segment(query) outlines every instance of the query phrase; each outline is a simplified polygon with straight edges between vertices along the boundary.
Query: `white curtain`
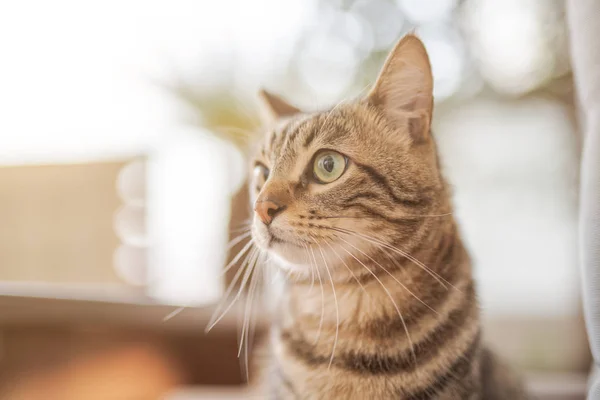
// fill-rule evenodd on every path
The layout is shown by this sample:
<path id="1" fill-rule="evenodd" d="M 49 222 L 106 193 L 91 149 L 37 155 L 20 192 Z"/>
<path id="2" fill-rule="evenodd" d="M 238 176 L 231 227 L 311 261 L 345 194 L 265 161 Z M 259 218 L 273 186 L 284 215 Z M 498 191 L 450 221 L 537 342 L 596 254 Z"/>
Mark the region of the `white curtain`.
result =
<path id="1" fill-rule="evenodd" d="M 581 169 L 580 228 L 580 257 L 582 272 L 582 284 L 584 308 L 589 339 L 596 366 L 600 365 L 600 42 L 600 0 L 567 0 L 567 7 L 570 29 L 571 49 L 574 77 L 581 109 L 581 124 L 584 131 L 583 153 Z M 596 375 L 596 379 L 591 381 L 588 399 L 600 399 L 600 381 Z"/>

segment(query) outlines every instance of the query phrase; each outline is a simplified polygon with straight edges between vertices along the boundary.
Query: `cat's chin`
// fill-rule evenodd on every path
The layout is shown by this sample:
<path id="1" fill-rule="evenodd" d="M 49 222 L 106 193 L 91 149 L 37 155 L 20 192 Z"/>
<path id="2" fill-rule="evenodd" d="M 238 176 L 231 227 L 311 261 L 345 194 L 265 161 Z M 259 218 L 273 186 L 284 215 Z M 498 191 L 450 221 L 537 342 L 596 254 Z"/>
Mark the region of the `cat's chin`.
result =
<path id="1" fill-rule="evenodd" d="M 311 260 L 306 249 L 297 246 L 293 244 L 281 241 L 277 242 L 273 242 L 271 241 L 267 247 L 261 246 L 269 255 L 276 265 L 284 269 L 298 271 L 308 269 L 310 270 Z"/>
<path id="2" fill-rule="evenodd" d="M 269 254 L 270 258 L 274 261 L 277 266 L 284 270 L 298 272 L 307 271 L 311 269 L 312 261 L 307 248 L 299 243 L 298 244 L 288 241 L 289 238 L 283 238 L 271 232 L 263 226 L 259 224 L 253 226 L 252 234 L 254 242 L 261 250 Z"/>
<path id="3" fill-rule="evenodd" d="M 297 273 L 305 273 L 310 270 L 310 264 L 306 264 L 306 258 L 298 259 L 291 259 L 282 256 L 276 252 L 270 251 L 269 253 L 272 259 L 276 266 L 282 269 L 287 271 L 291 271 Z"/>
<path id="4" fill-rule="evenodd" d="M 279 267 L 285 270 L 297 272 L 308 270 L 311 268 L 311 260 L 308 255 L 307 250 L 286 242 L 281 241 L 257 240 L 256 242 L 259 248 L 268 253 L 272 261 Z"/>

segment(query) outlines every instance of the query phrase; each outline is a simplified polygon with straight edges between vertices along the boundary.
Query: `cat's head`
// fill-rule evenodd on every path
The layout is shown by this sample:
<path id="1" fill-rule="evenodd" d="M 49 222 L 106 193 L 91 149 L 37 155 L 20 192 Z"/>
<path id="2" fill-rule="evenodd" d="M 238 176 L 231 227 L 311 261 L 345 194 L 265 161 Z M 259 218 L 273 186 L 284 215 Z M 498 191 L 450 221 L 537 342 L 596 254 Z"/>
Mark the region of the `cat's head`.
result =
<path id="1" fill-rule="evenodd" d="M 447 206 L 445 186 L 439 170 L 435 145 L 430 133 L 433 102 L 433 84 L 430 63 L 422 42 L 416 36 L 408 35 L 401 40 L 392 51 L 370 93 L 364 97 L 338 105 L 324 112 L 305 113 L 272 94 L 263 92 L 262 96 L 273 119 L 253 159 L 253 170 L 250 187 L 254 210 L 252 232 L 255 243 L 273 257 L 280 266 L 309 273 L 311 264 L 325 262 L 332 268 L 343 266 L 344 260 L 369 254 L 372 249 L 386 244 L 415 242 L 422 233 L 423 216 L 443 212 Z"/>

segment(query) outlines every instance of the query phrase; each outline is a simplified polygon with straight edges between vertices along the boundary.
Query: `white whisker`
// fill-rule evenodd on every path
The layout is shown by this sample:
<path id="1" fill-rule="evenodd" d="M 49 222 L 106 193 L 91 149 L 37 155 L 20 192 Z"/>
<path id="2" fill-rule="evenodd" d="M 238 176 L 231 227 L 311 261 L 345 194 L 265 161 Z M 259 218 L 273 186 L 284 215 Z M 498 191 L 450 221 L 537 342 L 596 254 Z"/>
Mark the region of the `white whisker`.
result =
<path id="1" fill-rule="evenodd" d="M 253 239 L 250 239 L 250 240 L 238 253 L 223 270 L 221 273 L 221 276 L 225 275 L 229 269 L 230 269 L 235 265 L 248 249 L 252 247 L 254 243 Z"/>
<path id="2" fill-rule="evenodd" d="M 255 330 L 258 317 L 258 313 L 255 311 L 257 307 L 254 307 L 254 295 L 252 292 L 251 296 L 251 300 L 253 305 L 253 316 L 251 312 L 249 336 L 248 337 L 247 344 L 249 351 L 252 351 L 255 334 Z M 258 287 L 260 284 L 260 282 L 264 282 L 263 277 L 264 271 L 263 273 L 263 268 L 258 268 L 255 272 L 255 274 L 259 275 L 261 279 L 257 278 L 257 282 L 256 286 Z M 257 296 L 259 297 L 259 300 L 263 300 L 261 296 L 261 292 L 259 288 Z M 249 356 L 246 356 L 247 361 Z M 264 254 L 263 257 L 264 260 Z"/>
<path id="3" fill-rule="evenodd" d="M 252 234 L 250 230 L 239 235 L 235 238 L 230 241 L 227 246 L 227 250 L 229 250 L 237 244 L 239 243 L 248 237 Z"/>
<path id="4" fill-rule="evenodd" d="M 341 240 L 362 254 L 368 258 L 377 265 L 390 276 L 405 290 L 410 294 L 417 300 L 433 312 L 439 316 L 439 313 L 423 301 L 410 290 L 402 283 L 391 273 L 377 261 L 367 254 L 352 244 L 341 237 L 336 236 Z"/>
<path id="5" fill-rule="evenodd" d="M 207 327 L 211 325 L 214 321 L 226 302 L 234 288 L 236 283 L 242 275 L 244 271 L 245 267 L 251 258 L 259 250 L 255 248 L 250 251 L 247 255 L 237 271 L 222 297 L 222 299 L 217 306 L 211 318 Z"/>
<path id="6" fill-rule="evenodd" d="M 246 295 L 246 302 L 244 314 L 244 319 L 242 327 L 241 337 L 241 341 L 240 345 L 238 349 L 238 358 L 240 357 L 243 347 L 244 349 L 244 356 L 243 360 L 245 368 L 246 380 L 249 381 L 249 368 L 248 361 L 249 339 L 249 326 L 252 312 L 253 298 L 256 287 L 258 281 L 256 277 L 257 275 L 257 269 L 255 269 L 251 279 L 247 297 Z M 260 253 L 256 263 L 260 265 Z"/>
<path id="7" fill-rule="evenodd" d="M 360 287 L 364 293 L 368 295 L 365 288 L 364 287 L 360 281 L 351 269 L 339 254 L 334 248 L 328 241 L 324 240 L 325 243 L 329 246 L 332 251 L 340 261 L 346 268 L 350 273 Z"/>
<path id="8" fill-rule="evenodd" d="M 332 347 L 332 351 L 329 363 L 328 369 L 330 369 L 333 361 L 337 344 L 338 337 L 339 331 L 339 310 L 336 292 L 334 282 L 332 276 L 328 267 L 326 259 L 321 246 L 317 244 L 322 257 L 323 261 L 325 265 L 326 271 L 329 277 L 333 293 L 335 306 L 336 310 L 336 332 L 333 343 Z"/>
<path id="9" fill-rule="evenodd" d="M 411 349 L 411 352 L 416 363 L 416 356 L 414 351 L 414 347 L 406 324 L 398 306 L 389 291 L 379 278 L 361 261 L 345 248 L 342 246 L 341 248 L 371 273 L 371 274 L 379 283 L 390 299 L 399 316 L 407 337 L 408 342 Z"/>
<path id="10" fill-rule="evenodd" d="M 311 284 L 309 288 L 308 294 L 310 294 L 311 293 L 314 286 L 315 278 L 315 266 L 314 266 L 311 258 L 310 257 L 308 246 L 305 244 L 303 244 L 304 247 L 308 258 L 310 263 L 311 271 Z"/>
<path id="11" fill-rule="evenodd" d="M 459 291 L 461 290 L 456 287 L 420 261 L 411 255 L 406 252 L 388 244 L 380 240 L 367 235 L 341 228 L 328 228 L 333 230 L 351 235 L 352 234 L 365 240 L 375 244 L 378 244 L 387 248 L 401 255 L 411 261 L 418 266 L 423 269 L 427 272 L 447 290 L 447 284 Z"/>
<path id="12" fill-rule="evenodd" d="M 325 304 L 324 295 L 324 291 L 322 283 L 322 281 L 320 273 L 314 252 L 309 246 L 309 248 L 313 259 L 315 263 L 316 269 L 321 291 L 321 315 L 319 323 L 318 331 L 315 340 L 315 344 L 319 342 L 323 322 L 324 316 L 324 308 Z"/>
<path id="13" fill-rule="evenodd" d="M 248 218 L 230 229 L 229 232 L 231 234 L 235 233 L 248 231 L 251 229 L 251 225 L 252 219 Z"/>
<path id="14" fill-rule="evenodd" d="M 178 307 L 173 311 L 163 318 L 163 322 L 165 322 L 171 319 L 176 316 L 183 311 L 186 307 Z"/>
<path id="15" fill-rule="evenodd" d="M 230 310 L 240 297 L 249 279 L 256 264 L 257 259 L 260 252 L 256 249 L 255 253 L 254 251 L 255 256 L 253 256 L 252 260 L 245 268 L 241 268 L 236 275 L 244 269 L 246 270 L 238 291 L 234 298 L 227 307 L 214 322 L 210 323 L 206 330 L 207 332 L 211 330 L 227 313 Z M 230 288 L 233 287 L 234 282 L 232 281 Z M 228 292 L 230 292 L 229 288 Z"/>

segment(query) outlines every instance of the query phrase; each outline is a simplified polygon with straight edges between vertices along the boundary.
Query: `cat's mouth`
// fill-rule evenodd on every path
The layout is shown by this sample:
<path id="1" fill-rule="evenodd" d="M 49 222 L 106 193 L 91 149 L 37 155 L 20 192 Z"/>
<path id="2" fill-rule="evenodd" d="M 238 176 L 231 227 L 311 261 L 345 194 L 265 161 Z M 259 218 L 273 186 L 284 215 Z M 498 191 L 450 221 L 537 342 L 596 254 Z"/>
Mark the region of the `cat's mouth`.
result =
<path id="1" fill-rule="evenodd" d="M 303 249 L 307 246 L 311 246 L 312 243 L 299 237 L 294 235 L 287 231 L 279 232 L 276 230 L 267 228 L 264 232 L 265 238 L 264 242 L 269 250 L 279 246 L 282 246 L 288 249 L 292 248 L 299 249 Z"/>
<path id="2" fill-rule="evenodd" d="M 267 230 L 268 239 L 267 242 L 267 246 L 268 248 L 272 248 L 274 244 L 290 244 L 277 236 L 269 230 Z"/>
<path id="3" fill-rule="evenodd" d="M 279 234 L 273 229 L 266 227 L 262 225 L 254 226 L 254 231 L 253 235 L 255 239 L 257 244 L 261 247 L 266 250 L 273 250 L 274 247 L 287 245 L 291 243 L 286 240 Z"/>
<path id="4" fill-rule="evenodd" d="M 301 261 L 304 262 L 304 256 L 306 251 L 305 246 L 298 238 L 290 235 L 290 232 L 284 229 L 279 229 L 262 225 L 258 225 L 253 227 L 253 235 L 256 245 L 271 254 L 277 254 L 283 258 L 293 262 Z"/>
<path id="5" fill-rule="evenodd" d="M 252 228 L 252 235 L 256 246 L 267 253 L 272 256 L 278 266 L 288 269 L 305 270 L 310 264 L 307 247 L 311 244 L 302 239 L 294 230 L 284 226 L 267 226 L 261 223 L 254 222 Z"/>

